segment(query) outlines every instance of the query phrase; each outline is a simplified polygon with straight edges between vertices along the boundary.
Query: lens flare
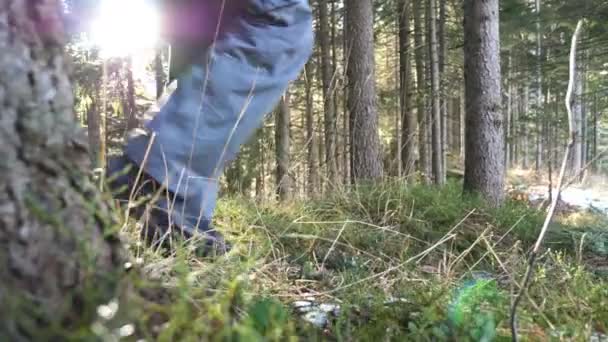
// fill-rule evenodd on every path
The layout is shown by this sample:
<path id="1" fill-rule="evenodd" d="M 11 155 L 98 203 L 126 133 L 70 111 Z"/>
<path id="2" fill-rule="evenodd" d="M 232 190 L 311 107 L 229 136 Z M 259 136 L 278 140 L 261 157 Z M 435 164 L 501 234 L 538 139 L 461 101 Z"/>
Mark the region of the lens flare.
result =
<path id="1" fill-rule="evenodd" d="M 100 49 L 101 58 L 121 57 L 132 56 L 139 53 L 144 53 L 155 47 L 159 43 L 160 20 L 157 9 L 150 5 L 144 0 L 102 0 L 97 18 L 92 22 L 90 43 Z"/>

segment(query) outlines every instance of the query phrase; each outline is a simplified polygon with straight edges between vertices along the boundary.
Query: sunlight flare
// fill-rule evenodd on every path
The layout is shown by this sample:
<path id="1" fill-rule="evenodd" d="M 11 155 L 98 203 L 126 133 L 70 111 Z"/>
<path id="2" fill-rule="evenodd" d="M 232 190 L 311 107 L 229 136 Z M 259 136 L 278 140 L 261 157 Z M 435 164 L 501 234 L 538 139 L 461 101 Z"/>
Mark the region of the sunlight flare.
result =
<path id="1" fill-rule="evenodd" d="M 159 40 L 160 21 L 158 11 L 144 0 L 102 0 L 97 18 L 93 21 L 92 26 L 91 43 L 99 48 L 102 58 L 123 57 L 144 52 L 155 47 Z"/>

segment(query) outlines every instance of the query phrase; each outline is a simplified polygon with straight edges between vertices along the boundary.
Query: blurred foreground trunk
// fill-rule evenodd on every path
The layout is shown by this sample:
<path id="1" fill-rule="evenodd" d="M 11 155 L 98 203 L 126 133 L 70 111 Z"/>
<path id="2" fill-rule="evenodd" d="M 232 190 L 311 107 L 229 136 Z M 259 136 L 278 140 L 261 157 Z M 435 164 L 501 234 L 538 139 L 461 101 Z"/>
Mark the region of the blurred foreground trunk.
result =
<path id="1" fill-rule="evenodd" d="M 90 168 L 86 139 L 76 122 L 73 112 L 72 90 L 66 72 L 62 50 L 63 36 L 60 18 L 61 1 L 55 0 L 0 0 L 0 121 L 0 280 L 0 340 L 9 341 L 34 340 L 57 340 L 61 331 L 77 331 L 77 327 L 89 327 L 96 314 L 96 308 L 113 298 L 121 259 L 119 240 L 107 232 L 112 225 L 109 210 L 85 175 Z"/>

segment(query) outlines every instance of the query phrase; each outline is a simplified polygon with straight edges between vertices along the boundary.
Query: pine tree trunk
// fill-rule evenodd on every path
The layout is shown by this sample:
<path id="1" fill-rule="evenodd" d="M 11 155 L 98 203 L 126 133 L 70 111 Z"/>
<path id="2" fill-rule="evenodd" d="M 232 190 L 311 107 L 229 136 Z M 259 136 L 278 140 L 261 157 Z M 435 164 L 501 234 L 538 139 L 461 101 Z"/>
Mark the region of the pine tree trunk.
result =
<path id="1" fill-rule="evenodd" d="M 511 93 L 513 97 L 512 102 L 512 121 L 511 126 L 512 136 L 511 134 L 512 139 L 511 146 L 512 146 L 511 163 L 512 166 L 519 166 L 520 147 L 521 137 L 520 127 L 521 105 L 521 98 L 519 92 L 519 85 L 514 76 L 514 78 L 511 87 Z"/>
<path id="2" fill-rule="evenodd" d="M 338 46 L 337 31 L 337 8 L 336 1 L 334 0 L 331 3 L 330 21 L 331 25 L 331 35 L 332 63 L 333 67 L 332 78 L 332 91 L 331 95 L 334 115 L 334 122 L 333 126 L 334 130 L 334 143 L 335 141 L 334 157 L 336 168 L 336 182 L 340 182 L 340 176 L 345 177 L 343 170 L 343 165 L 340 165 L 342 160 L 340 157 L 341 152 L 339 151 L 340 135 L 338 132 L 339 112 L 340 103 L 338 93 L 339 72 L 338 71 L 338 54 L 337 50 Z"/>
<path id="3" fill-rule="evenodd" d="M 501 111 L 501 82 L 500 59 L 499 12 L 498 0 L 465 0 L 464 31 L 465 36 L 464 49 L 467 118 L 464 190 L 468 192 L 480 193 L 491 205 L 498 206 L 504 201 L 504 150 L 503 119 Z"/>
<path id="4" fill-rule="evenodd" d="M 535 9 L 537 18 L 536 25 L 536 37 L 537 41 L 536 52 L 537 63 L 536 68 L 536 83 L 537 81 L 536 92 L 536 146 L 535 169 L 537 173 L 541 171 L 543 160 L 543 136 L 542 132 L 543 118 L 542 112 L 543 104 L 543 90 L 542 67 L 543 60 L 542 57 L 542 33 L 540 12 L 541 8 L 541 0 L 535 0 Z"/>
<path id="5" fill-rule="evenodd" d="M 465 102 L 466 102 L 465 98 L 466 96 L 465 92 L 461 90 L 459 99 L 460 125 L 460 132 L 459 136 L 460 146 L 460 160 L 464 162 L 466 146 L 465 136 L 466 130 L 466 106 Z"/>
<path id="6" fill-rule="evenodd" d="M 522 140 L 522 169 L 529 169 L 529 126 L 530 109 L 529 102 L 529 86 L 530 85 L 526 84 L 523 89 L 523 94 L 522 96 L 523 100 L 522 107 L 521 124 L 522 130 L 521 134 Z"/>
<path id="7" fill-rule="evenodd" d="M 512 107 L 513 100 L 512 87 L 512 70 L 513 66 L 512 59 L 512 53 L 508 53 L 508 74 L 506 84 L 507 89 L 506 92 L 506 109 L 507 111 L 505 129 L 505 166 L 507 169 L 511 167 L 512 145 L 512 126 L 513 122 Z"/>
<path id="8" fill-rule="evenodd" d="M 449 118 L 448 103 L 449 103 L 445 81 L 447 79 L 445 74 L 446 64 L 446 35 L 445 31 L 447 3 L 446 0 L 439 0 L 439 23 L 438 30 L 439 50 L 438 52 L 440 88 L 439 97 L 440 95 L 441 121 L 441 126 L 442 134 L 441 138 L 442 158 L 442 176 L 443 182 L 445 182 L 447 169 L 448 141 L 449 128 L 448 125 Z"/>
<path id="9" fill-rule="evenodd" d="M 418 127 L 419 169 L 422 174 L 425 181 L 430 180 L 432 173 L 429 167 L 428 138 L 428 126 L 427 115 L 425 105 L 425 93 L 426 83 L 425 79 L 424 48 L 424 37 L 422 23 L 422 8 L 423 0 L 413 1 L 414 23 L 414 42 L 415 46 L 414 53 L 416 65 L 416 102 L 418 122 Z"/>
<path id="10" fill-rule="evenodd" d="M 305 67 L 305 81 L 306 103 L 306 130 L 307 152 L 308 176 L 307 192 L 310 197 L 314 197 L 318 188 L 318 173 L 317 162 L 318 158 L 317 153 L 316 135 L 314 131 L 314 121 L 313 98 L 313 94 L 312 90 L 314 73 L 312 69 L 314 67 L 312 63 L 307 63 Z"/>
<path id="11" fill-rule="evenodd" d="M 280 201 L 285 201 L 290 199 L 292 187 L 289 173 L 290 159 L 290 114 L 291 116 L 289 105 L 290 98 L 289 91 L 287 89 L 279 103 L 276 113 L 275 141 L 276 153 L 276 160 L 277 164 L 276 171 L 277 194 Z"/>
<path id="12" fill-rule="evenodd" d="M 65 336 L 52 335 L 46 330 L 52 326 L 72 332 L 84 327 L 89 327 L 96 315 L 96 308 L 114 297 L 123 257 L 117 238 L 109 232 L 114 222 L 109 210 L 86 175 L 91 166 L 86 146 L 86 137 L 74 120 L 72 90 L 68 77 L 62 49 L 63 36 L 59 2 L 55 0 L 40 0 L 36 2 L 20 0 L 0 0 L 0 7 L 0 125 L 0 264 L 0 330 L 7 341 L 35 340 L 63 340 Z"/>
<path id="13" fill-rule="evenodd" d="M 598 105 L 597 92 L 593 92 L 593 97 L 593 138 L 592 136 L 593 142 L 593 152 L 591 157 L 593 158 L 592 168 L 594 171 L 598 171 L 598 162 L 596 159 L 598 152 L 598 126 L 599 120 L 598 109 Z"/>
<path id="14" fill-rule="evenodd" d="M 139 123 L 138 124 L 137 113 L 135 94 L 135 89 L 133 73 L 132 58 L 129 57 L 126 64 L 127 72 L 127 108 L 125 112 L 127 116 L 127 130 L 130 131 L 138 127 Z"/>
<path id="15" fill-rule="evenodd" d="M 100 155 L 101 147 L 101 123 L 98 106 L 95 98 L 93 98 L 90 105 L 87 108 L 86 115 L 87 119 L 88 141 L 89 145 L 90 157 L 94 167 L 96 168 L 101 167 Z"/>
<path id="16" fill-rule="evenodd" d="M 441 106 L 440 83 L 437 35 L 436 22 L 434 14 L 436 13 L 436 0 L 429 0 L 429 30 L 431 55 L 431 86 L 432 90 L 431 94 L 432 132 L 432 164 L 433 180 L 435 184 L 444 184 L 445 181 L 442 162 L 443 162 L 442 127 L 442 113 Z"/>
<path id="17" fill-rule="evenodd" d="M 348 100 L 349 106 L 351 135 L 352 139 L 351 143 L 353 164 L 352 170 L 355 181 L 377 180 L 383 176 L 383 169 L 378 128 L 378 115 L 376 105 L 375 68 L 374 64 L 373 9 L 372 0 L 359 0 L 346 3 L 346 25 L 349 33 L 348 40 L 348 46 L 350 50 L 347 69 L 349 85 L 349 96 Z"/>
<path id="18" fill-rule="evenodd" d="M 156 86 L 156 98 L 159 99 L 161 98 L 164 92 L 165 88 L 166 77 L 163 65 L 162 47 L 161 49 L 160 47 L 156 49 L 154 63 L 155 78 Z"/>
<path id="19" fill-rule="evenodd" d="M 329 17 L 328 14 L 327 0 L 318 0 L 319 25 L 318 36 L 321 53 L 321 68 L 324 105 L 325 151 L 325 162 L 327 169 L 327 180 L 329 186 L 337 186 L 336 145 L 336 116 L 334 111 L 333 90 L 334 65 L 332 64 Z"/>
<path id="20" fill-rule="evenodd" d="M 399 21 L 399 59 L 400 99 L 401 121 L 401 140 L 399 147 L 401 150 L 401 158 L 403 175 L 408 176 L 412 174 L 415 170 L 415 152 L 416 143 L 415 139 L 417 124 L 417 120 L 414 114 L 411 110 L 412 107 L 411 102 L 411 76 L 410 29 L 410 0 L 400 0 L 398 5 Z"/>
<path id="21" fill-rule="evenodd" d="M 581 99 L 583 84 L 583 70 L 581 61 L 577 62 L 573 101 L 574 101 L 572 110 L 574 118 L 575 134 L 575 142 L 573 151 L 571 171 L 573 175 L 579 175 L 583 164 L 583 125 L 582 121 L 583 115 L 583 111 Z"/>

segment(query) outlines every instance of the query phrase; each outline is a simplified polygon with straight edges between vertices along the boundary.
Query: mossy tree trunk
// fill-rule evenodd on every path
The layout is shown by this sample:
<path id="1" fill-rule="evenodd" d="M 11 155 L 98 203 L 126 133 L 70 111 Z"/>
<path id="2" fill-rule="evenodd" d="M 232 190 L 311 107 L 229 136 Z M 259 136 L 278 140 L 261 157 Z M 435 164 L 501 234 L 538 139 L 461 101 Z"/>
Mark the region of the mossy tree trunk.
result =
<path id="1" fill-rule="evenodd" d="M 0 280 L 0 340 L 13 341 L 47 339 L 55 339 L 59 330 L 72 331 L 80 324 L 90 325 L 97 306 L 112 298 L 122 257 L 118 240 L 108 230 L 112 224 L 108 208 L 85 175 L 90 167 L 85 135 L 75 122 L 71 85 L 68 80 L 62 49 L 61 4 L 60 0 L 0 0 L 0 126 Z"/>

